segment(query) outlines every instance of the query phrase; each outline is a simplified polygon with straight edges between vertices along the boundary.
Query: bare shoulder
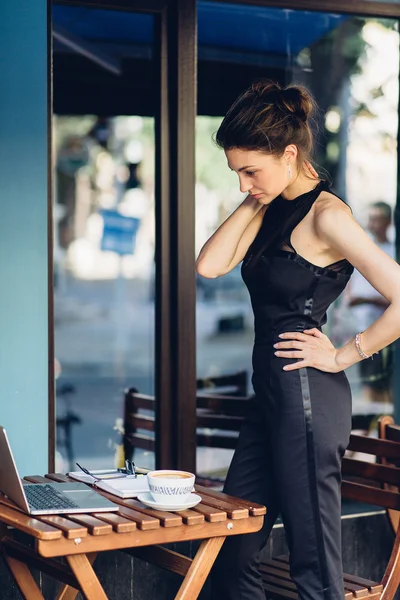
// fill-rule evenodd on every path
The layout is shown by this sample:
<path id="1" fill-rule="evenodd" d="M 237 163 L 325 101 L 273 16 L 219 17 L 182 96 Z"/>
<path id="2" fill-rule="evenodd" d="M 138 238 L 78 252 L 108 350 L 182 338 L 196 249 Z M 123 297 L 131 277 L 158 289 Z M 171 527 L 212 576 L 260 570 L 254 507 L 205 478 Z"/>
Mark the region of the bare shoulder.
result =
<path id="1" fill-rule="evenodd" d="M 323 191 L 315 202 L 314 217 L 315 226 L 317 230 L 324 230 L 328 227 L 329 228 L 349 220 L 349 217 L 353 222 L 354 220 L 351 209 L 345 202 L 330 192 Z"/>
<path id="2" fill-rule="evenodd" d="M 331 214 L 337 211 L 344 211 L 342 212 L 352 215 L 351 210 L 349 206 L 342 200 L 333 194 L 326 191 L 322 191 L 315 203 L 315 213 L 316 217 L 328 212 L 330 214 Z"/>

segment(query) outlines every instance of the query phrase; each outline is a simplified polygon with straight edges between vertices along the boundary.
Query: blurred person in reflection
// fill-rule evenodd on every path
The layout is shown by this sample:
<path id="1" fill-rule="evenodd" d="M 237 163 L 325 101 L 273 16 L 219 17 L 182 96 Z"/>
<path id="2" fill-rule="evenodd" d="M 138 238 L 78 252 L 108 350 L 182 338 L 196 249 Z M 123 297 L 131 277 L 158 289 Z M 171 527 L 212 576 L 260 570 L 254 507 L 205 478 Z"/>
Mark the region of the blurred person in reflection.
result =
<path id="1" fill-rule="evenodd" d="M 389 301 L 368 282 L 359 271 L 355 269 L 346 292 L 348 305 L 351 309 L 352 318 L 357 331 L 366 329 L 381 316 L 389 305 Z M 361 383 L 364 389 L 365 396 L 368 400 L 378 402 L 391 402 L 391 383 L 393 355 L 392 346 L 388 345 L 373 359 L 362 361 L 359 366 Z M 369 209 L 367 229 L 375 243 L 380 248 L 393 259 L 395 255 L 394 245 L 387 237 L 388 229 L 391 223 L 392 209 L 387 203 L 380 201 L 370 205 Z"/>
<path id="2" fill-rule="evenodd" d="M 309 92 L 301 86 L 283 87 L 263 79 L 255 83 L 236 100 L 224 118 L 216 135 L 216 142 L 225 152 L 229 168 L 238 174 L 241 192 L 247 196 L 202 247 L 196 262 L 198 274 L 208 278 L 223 276 L 241 263 L 242 275 L 250 293 L 255 320 L 252 382 L 255 394 L 244 422 L 224 487 L 224 492 L 268 506 L 263 528 L 257 533 L 227 537 L 211 573 L 212 600 L 266 600 L 258 569 L 261 551 L 279 514 L 283 520 L 290 552 L 290 573 L 297 587 L 299 600 L 344 600 L 341 546 L 341 460 L 348 442 L 351 428 L 351 393 L 344 369 L 376 353 L 400 336 L 400 266 L 375 244 L 354 219 L 348 205 L 333 193 L 327 181 L 319 178 L 309 161 L 312 149 L 311 116 L 314 104 Z M 375 322 L 340 348 L 336 348 L 321 330 L 329 306 L 344 291 L 354 267 L 389 301 L 389 307 Z"/>

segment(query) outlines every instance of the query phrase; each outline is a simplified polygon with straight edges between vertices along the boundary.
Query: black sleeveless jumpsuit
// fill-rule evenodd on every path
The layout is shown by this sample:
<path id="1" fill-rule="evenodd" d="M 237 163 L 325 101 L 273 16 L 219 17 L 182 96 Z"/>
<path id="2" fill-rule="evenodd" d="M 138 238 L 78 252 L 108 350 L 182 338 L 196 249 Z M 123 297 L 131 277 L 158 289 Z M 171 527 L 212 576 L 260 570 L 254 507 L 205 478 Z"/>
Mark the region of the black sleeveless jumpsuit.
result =
<path id="1" fill-rule="evenodd" d="M 326 321 L 326 310 L 345 288 L 353 269 L 346 259 L 322 268 L 311 263 L 297 253 L 291 244 L 290 237 L 293 230 L 309 211 L 322 190 L 329 190 L 327 182 L 321 181 L 313 190 L 290 201 L 277 197 L 268 208 L 261 227 L 242 264 L 242 276 L 250 292 L 255 320 L 255 340 L 253 352 L 253 386 L 256 396 L 250 401 L 249 412 L 243 425 L 224 488 L 225 492 L 268 506 L 265 522 L 261 532 L 227 538 L 212 570 L 212 600 L 266 600 L 258 572 L 259 553 L 265 544 L 277 516 L 281 515 L 290 552 L 290 570 L 301 600 L 343 600 L 341 549 L 341 515 L 340 483 L 341 459 L 349 440 L 351 425 L 351 393 L 345 372 L 329 373 L 309 367 L 287 372 L 282 369 L 284 365 L 297 360 L 274 356 L 273 344 L 280 340 L 278 334 L 285 331 L 300 331 L 314 327 L 320 328 Z"/>

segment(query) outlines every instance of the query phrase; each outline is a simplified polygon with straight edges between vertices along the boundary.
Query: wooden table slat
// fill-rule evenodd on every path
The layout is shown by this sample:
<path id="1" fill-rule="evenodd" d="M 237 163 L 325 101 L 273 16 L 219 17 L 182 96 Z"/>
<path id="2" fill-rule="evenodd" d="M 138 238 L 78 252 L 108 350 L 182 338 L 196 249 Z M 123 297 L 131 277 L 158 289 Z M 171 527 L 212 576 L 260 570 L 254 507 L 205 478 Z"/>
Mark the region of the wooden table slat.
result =
<path id="1" fill-rule="evenodd" d="M 157 510 L 147 507 L 143 504 L 137 500 L 129 499 L 124 502 L 125 506 L 132 508 L 151 517 L 154 517 L 160 520 L 162 527 L 174 527 L 182 525 L 182 518 L 177 514 L 170 512 Z"/>
<path id="2" fill-rule="evenodd" d="M 250 515 L 255 516 L 261 516 L 266 514 L 267 510 L 265 506 L 240 498 L 233 497 L 223 492 L 216 492 L 216 491 L 206 487 L 198 485 L 195 485 L 195 491 L 201 495 L 203 493 L 209 496 L 215 497 L 215 498 L 227 501 L 228 503 L 232 503 L 234 506 L 239 507 L 245 508 L 249 510 Z"/>
<path id="3" fill-rule="evenodd" d="M 186 509 L 188 510 L 179 511 L 179 515 L 182 519 L 184 524 L 189 525 L 195 525 L 203 523 L 205 519 L 204 515 L 197 512 L 191 509 Z"/>
<path id="4" fill-rule="evenodd" d="M 58 528 L 61 529 L 64 534 L 68 539 L 81 538 L 86 536 L 88 532 L 87 528 L 72 521 L 62 516 L 54 515 L 41 515 L 37 518 L 43 522 Z"/>
<path id="5" fill-rule="evenodd" d="M 100 520 L 89 514 L 75 513 L 73 514 L 68 514 L 68 519 L 69 519 L 86 527 L 91 535 L 95 536 L 106 535 L 111 533 L 113 529 L 110 524 Z"/>
<path id="6" fill-rule="evenodd" d="M 45 477 L 53 481 L 62 483 L 63 482 L 68 482 L 77 481 L 72 478 L 66 475 L 66 474 L 59 473 L 56 473 L 52 474 L 46 474 Z"/>
<path id="7" fill-rule="evenodd" d="M 136 530 L 136 523 L 124 517 L 119 514 L 113 513 L 96 513 L 92 515 L 98 519 L 106 522 L 112 525 L 113 529 L 118 533 L 125 533 L 130 532 Z"/>
<path id="8" fill-rule="evenodd" d="M 23 482 L 26 483 L 36 483 L 40 484 L 45 483 L 52 483 L 52 479 L 43 476 L 35 475 L 33 476 L 26 476 L 23 478 Z"/>
<path id="9" fill-rule="evenodd" d="M 5 504 L 1 503 L 1 497 L 0 500 L 0 520 L 4 523 L 15 527 L 29 534 L 38 539 L 45 540 L 55 540 L 62 537 L 62 531 L 59 529 L 45 523 L 18 510 L 16 510 Z"/>
<path id="10" fill-rule="evenodd" d="M 118 513 L 124 517 L 136 523 L 137 527 L 142 530 L 147 530 L 156 529 L 161 526 L 160 519 L 152 517 L 136 510 L 132 508 L 129 508 L 121 505 L 119 509 Z"/>
<path id="11" fill-rule="evenodd" d="M 216 498 L 211 495 L 205 493 L 201 493 L 202 503 L 213 508 L 216 508 L 226 512 L 229 518 L 232 519 L 249 518 L 249 509 L 242 507 L 233 507 L 232 504 L 220 499 Z"/>
<path id="12" fill-rule="evenodd" d="M 199 513 L 204 515 L 207 521 L 212 522 L 216 522 L 225 521 L 227 518 L 227 512 L 219 510 L 201 503 L 192 508 L 193 510 Z"/>

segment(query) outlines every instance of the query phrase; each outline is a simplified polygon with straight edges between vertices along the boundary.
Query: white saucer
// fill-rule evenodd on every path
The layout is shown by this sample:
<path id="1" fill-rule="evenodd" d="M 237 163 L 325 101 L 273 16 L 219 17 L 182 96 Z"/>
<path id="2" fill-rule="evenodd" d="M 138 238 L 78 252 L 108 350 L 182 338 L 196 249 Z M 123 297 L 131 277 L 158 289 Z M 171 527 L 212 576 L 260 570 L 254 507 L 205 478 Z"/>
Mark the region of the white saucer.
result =
<path id="1" fill-rule="evenodd" d="M 185 510 L 193 507 L 200 503 L 202 499 L 199 495 L 192 493 L 188 496 L 184 503 L 168 504 L 155 502 L 149 491 L 138 495 L 137 497 L 140 502 L 151 508 L 166 511 L 171 511 L 175 512 Z"/>

